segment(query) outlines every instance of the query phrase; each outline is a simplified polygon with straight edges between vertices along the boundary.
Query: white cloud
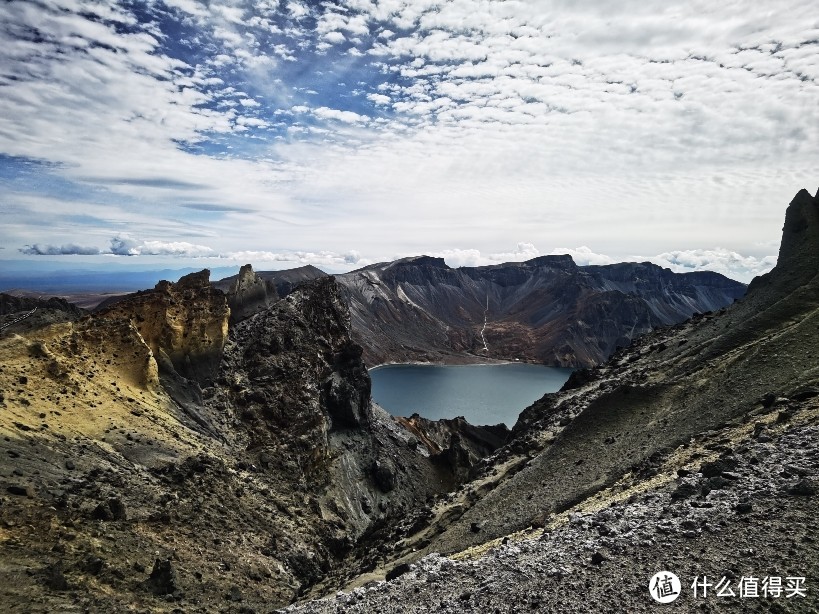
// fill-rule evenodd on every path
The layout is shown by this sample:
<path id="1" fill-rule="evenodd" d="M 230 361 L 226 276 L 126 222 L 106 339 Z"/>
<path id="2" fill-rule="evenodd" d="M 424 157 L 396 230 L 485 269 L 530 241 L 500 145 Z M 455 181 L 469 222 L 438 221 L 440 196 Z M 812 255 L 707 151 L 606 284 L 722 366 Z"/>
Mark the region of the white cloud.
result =
<path id="1" fill-rule="evenodd" d="M 518 242 L 514 251 L 504 252 L 495 252 L 484 255 L 477 249 L 461 249 L 457 248 L 431 252 L 428 255 L 444 258 L 445 262 L 452 267 L 468 267 L 483 266 L 508 262 L 519 262 L 538 257 L 541 253 L 532 243 Z"/>
<path id="2" fill-rule="evenodd" d="M 718 254 L 707 256 L 725 270 L 764 270 L 768 251 L 756 246 L 778 240 L 785 205 L 799 187 L 813 187 L 819 162 L 819 38 L 814 7 L 804 0 L 726 5 L 698 1 L 672 7 L 658 0 L 593 3 L 436 0 L 327 3 L 169 0 L 170 15 L 144 24 L 123 4 L 46 0 L 41 3 L 0 3 L 0 152 L 5 159 L 42 160 L 44 171 L 3 186 L 4 223 L 0 227 L 0 244 L 60 249 L 66 237 L 89 246 L 122 230 L 181 248 L 139 245 L 159 253 L 192 254 L 206 242 L 217 255 L 264 247 L 277 236 L 277 253 L 342 253 L 354 243 L 366 259 L 392 252 L 449 252 L 448 261 L 474 264 L 527 258 L 527 250 L 497 251 L 525 236 L 539 246 L 587 246 L 567 250 L 578 262 L 605 262 L 639 253 L 668 255 L 662 260 L 680 268 L 701 266 L 669 251 L 680 246 L 705 253 L 718 244 L 754 259 L 737 264 Z M 354 52 L 315 49 L 327 36 L 357 40 Z M 163 18 L 179 26 L 163 33 Z M 40 190 L 41 203 L 32 203 L 31 190 Z M 204 203 L 206 207 L 184 209 L 184 203 Z"/>
<path id="3" fill-rule="evenodd" d="M 368 117 L 349 111 L 334 109 L 326 107 L 320 107 L 313 110 L 313 114 L 322 119 L 336 120 L 345 123 L 364 123 L 369 121 Z"/>
<path id="4" fill-rule="evenodd" d="M 566 254 L 571 256 L 575 263 L 581 266 L 590 265 L 605 265 L 614 263 L 616 261 L 608 255 L 595 253 L 588 246 L 582 246 L 575 248 L 557 248 L 550 252 L 550 255 L 562 255 Z"/>
<path id="5" fill-rule="evenodd" d="M 64 255 L 97 255 L 101 253 L 100 249 L 95 247 L 82 246 L 75 244 L 66 244 L 57 246 L 53 245 L 34 244 L 25 246 L 19 250 L 21 253 L 29 255 L 47 256 Z"/>
<path id="6" fill-rule="evenodd" d="M 391 101 L 390 97 L 382 94 L 375 93 L 371 93 L 366 96 L 369 100 L 378 105 L 388 105 Z"/>
<path id="7" fill-rule="evenodd" d="M 346 40 L 345 36 L 341 32 L 337 31 L 331 31 L 324 35 L 323 39 L 332 44 L 337 44 L 345 42 Z"/>
<path id="8" fill-rule="evenodd" d="M 287 9 L 292 17 L 295 19 L 300 19 L 310 14 L 310 10 L 304 3 L 297 1 L 291 1 L 287 3 Z"/>
<path id="9" fill-rule="evenodd" d="M 349 269 L 352 265 L 364 266 L 373 262 L 361 258 L 360 254 L 355 250 L 339 253 L 327 251 L 316 252 L 294 251 L 278 252 L 245 250 L 243 251 L 231 252 L 220 255 L 219 258 L 240 262 L 262 263 L 269 262 L 289 263 L 297 266 L 306 265 L 338 267 Z"/>
<path id="10" fill-rule="evenodd" d="M 164 0 L 166 5 L 176 8 L 191 15 L 202 18 L 206 17 L 208 14 L 207 10 L 198 2 L 194 0 Z"/>
<path id="11" fill-rule="evenodd" d="M 669 268 L 674 272 L 713 271 L 742 282 L 747 283 L 754 277 L 768 272 L 776 265 L 776 256 L 768 256 L 760 258 L 749 256 L 744 256 L 728 249 L 718 247 L 710 250 L 699 249 L 695 250 L 679 250 L 663 253 L 648 259 L 658 265 Z"/>
<path id="12" fill-rule="evenodd" d="M 111 240 L 110 254 L 125 256 L 167 256 L 191 258 L 211 257 L 216 255 L 213 249 L 206 246 L 177 241 L 169 242 L 151 240 L 141 241 L 122 233 Z"/>

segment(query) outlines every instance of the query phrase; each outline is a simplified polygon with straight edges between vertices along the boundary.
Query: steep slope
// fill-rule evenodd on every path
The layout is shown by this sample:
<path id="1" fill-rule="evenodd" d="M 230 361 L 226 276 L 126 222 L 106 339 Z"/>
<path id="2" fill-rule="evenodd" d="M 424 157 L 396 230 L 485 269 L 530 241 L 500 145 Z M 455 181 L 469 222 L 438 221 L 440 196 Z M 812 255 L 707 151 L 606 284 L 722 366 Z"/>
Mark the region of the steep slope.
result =
<path id="1" fill-rule="evenodd" d="M 349 297 L 355 341 L 364 348 L 364 360 L 369 364 L 418 361 L 471 362 L 493 359 L 530 361 L 559 366 L 590 366 L 604 361 L 613 351 L 655 327 L 680 322 L 695 313 L 711 311 L 724 307 L 743 295 L 745 286 L 714 273 L 676 274 L 647 262 L 578 268 L 569 256 L 545 256 L 525 262 L 482 267 L 451 269 L 442 259 L 423 256 L 368 267 L 338 277 Z"/>
<path id="2" fill-rule="evenodd" d="M 721 472 L 748 464 L 748 471 L 755 472 L 748 446 L 769 442 L 768 451 L 781 445 L 793 455 L 794 470 L 768 466 L 759 479 L 782 470 L 782 489 L 797 488 L 798 480 L 819 478 L 819 459 L 814 444 L 806 448 L 804 463 L 795 457 L 801 441 L 811 441 L 819 420 L 819 250 L 819 199 L 802 190 L 788 206 L 778 265 L 771 273 L 753 282 L 746 297 L 731 307 L 643 337 L 602 366 L 576 374 L 559 393 L 547 395 L 524 412 L 509 443 L 485 461 L 482 473 L 457 493 L 446 497 L 380 539 L 401 545 L 389 555 L 373 558 L 360 551 L 368 566 L 386 570 L 433 552 L 454 553 L 518 531 L 544 526 L 566 510 L 616 503 L 635 493 L 660 488 L 665 502 L 673 489 L 676 499 L 698 497 L 690 506 L 714 507 L 728 483 L 736 478 Z M 816 508 L 816 502 L 777 498 L 776 491 L 764 493 L 765 513 L 752 517 L 759 531 L 772 513 L 793 518 Z M 700 465 L 716 452 L 728 459 L 715 474 Z M 701 474 L 690 486 L 683 477 L 665 491 L 678 475 Z M 733 505 L 748 495 L 737 489 L 729 500 Z M 809 572 L 819 563 L 811 554 Z M 770 547 L 765 556 L 775 556 L 778 549 Z M 805 494 L 817 492 L 814 487 L 805 487 Z M 743 460 L 732 458 L 742 449 Z"/>
<path id="3" fill-rule="evenodd" d="M 562 509 L 617 480 L 643 462 L 689 441 L 691 437 L 762 410 L 766 398 L 788 398 L 819 383 L 819 364 L 816 353 L 819 346 L 819 220 L 817 200 L 803 191 L 791 202 L 786 215 L 779 264 L 766 278 L 752 285 L 747 297 L 717 317 L 708 316 L 646 339 L 608 365 L 588 374 L 589 381 L 580 387 L 547 397 L 525 413 L 517 430 L 518 438 L 541 438 L 548 443 L 526 468 L 491 492 L 437 539 L 433 548 L 449 552 L 529 526 L 536 516 Z M 479 534 L 469 529 L 473 521 L 485 522 Z"/>
<path id="4" fill-rule="evenodd" d="M 230 329 L 227 297 L 209 284 L 207 270 L 128 297 L 105 310 L 73 320 L 30 328 L 26 318 L 0 333 L 0 610 L 29 612 L 154 610 L 219 611 L 231 608 L 264 609 L 286 604 L 320 580 L 352 547 L 357 538 L 374 527 L 391 522 L 457 482 L 455 470 L 435 462 L 417 437 L 369 402 L 369 378 L 349 334 L 349 316 L 336 283 L 328 277 L 304 286 Z"/>
<path id="5" fill-rule="evenodd" d="M 651 467 L 652 476 L 644 475 L 637 487 L 624 480 L 558 515 L 546 517 L 535 527 L 449 557 L 433 553 L 416 562 L 392 567 L 385 583 L 378 572 L 359 577 L 350 590 L 288 608 L 283 612 L 320 614 L 388 612 L 392 614 L 425 614 L 429 612 L 487 612 L 517 614 L 522 611 L 597 614 L 602 611 L 655 613 L 659 611 L 811 614 L 819 610 L 819 596 L 815 587 L 819 562 L 817 513 L 819 509 L 819 398 L 801 401 L 792 400 L 756 417 L 761 430 L 750 424 L 709 433 Z M 663 606 L 652 599 L 657 587 L 650 582 L 660 570 L 675 573 L 682 584 L 674 602 Z"/>

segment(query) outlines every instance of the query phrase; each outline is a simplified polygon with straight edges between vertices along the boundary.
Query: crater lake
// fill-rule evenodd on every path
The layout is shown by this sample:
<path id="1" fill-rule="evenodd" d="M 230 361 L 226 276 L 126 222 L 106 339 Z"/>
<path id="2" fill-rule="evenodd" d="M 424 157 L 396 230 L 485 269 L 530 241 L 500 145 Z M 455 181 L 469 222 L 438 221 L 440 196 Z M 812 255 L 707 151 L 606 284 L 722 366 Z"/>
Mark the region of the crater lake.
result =
<path id="1" fill-rule="evenodd" d="M 490 425 L 504 423 L 510 428 L 515 424 L 521 411 L 548 392 L 555 392 L 565 383 L 573 369 L 523 364 L 462 365 L 452 366 L 408 364 L 379 366 L 369 371 L 372 382 L 372 396 L 375 402 L 393 415 L 409 416 L 415 413 L 432 420 L 461 416 L 474 425 Z"/>

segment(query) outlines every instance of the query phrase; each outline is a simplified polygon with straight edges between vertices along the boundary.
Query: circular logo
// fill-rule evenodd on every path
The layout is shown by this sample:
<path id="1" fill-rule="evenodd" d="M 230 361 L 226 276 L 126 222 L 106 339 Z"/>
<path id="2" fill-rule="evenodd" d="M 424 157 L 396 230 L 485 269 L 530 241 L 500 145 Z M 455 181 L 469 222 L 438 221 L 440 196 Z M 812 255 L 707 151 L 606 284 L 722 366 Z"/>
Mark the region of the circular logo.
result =
<path id="1" fill-rule="evenodd" d="M 648 588 L 652 598 L 657 602 L 662 603 L 670 603 L 676 600 L 679 596 L 681 592 L 681 584 L 679 579 L 674 573 L 666 571 L 660 571 L 651 578 Z"/>

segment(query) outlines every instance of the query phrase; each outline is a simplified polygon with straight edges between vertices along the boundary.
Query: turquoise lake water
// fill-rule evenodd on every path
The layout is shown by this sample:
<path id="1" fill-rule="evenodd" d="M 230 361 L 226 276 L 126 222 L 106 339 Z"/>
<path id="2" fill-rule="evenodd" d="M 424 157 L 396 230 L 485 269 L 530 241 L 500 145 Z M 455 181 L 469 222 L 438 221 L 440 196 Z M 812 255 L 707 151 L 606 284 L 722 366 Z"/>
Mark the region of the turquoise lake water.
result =
<path id="1" fill-rule="evenodd" d="M 521 411 L 544 394 L 557 391 L 569 377 L 572 369 L 526 364 L 500 364 L 495 365 L 440 366 L 428 365 L 389 365 L 370 370 L 373 399 L 386 410 L 396 416 L 409 416 L 415 413 L 430 419 L 452 418 L 463 415 L 469 423 L 480 425 L 504 423 L 511 429 Z"/>

